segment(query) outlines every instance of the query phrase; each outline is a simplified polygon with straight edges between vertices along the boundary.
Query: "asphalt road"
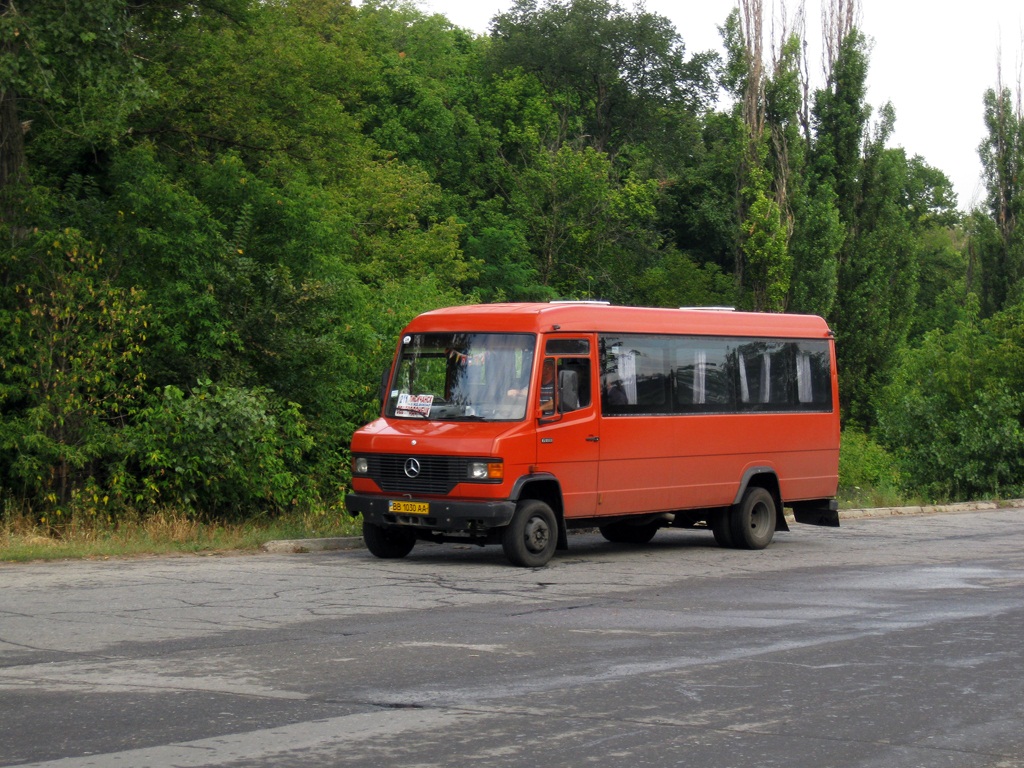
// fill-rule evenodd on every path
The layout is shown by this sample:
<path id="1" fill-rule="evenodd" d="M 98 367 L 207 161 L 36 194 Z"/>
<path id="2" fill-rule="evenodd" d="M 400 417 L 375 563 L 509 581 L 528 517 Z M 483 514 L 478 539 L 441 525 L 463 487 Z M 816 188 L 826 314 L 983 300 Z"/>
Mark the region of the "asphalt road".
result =
<path id="1" fill-rule="evenodd" d="M 1024 508 L 957 514 L 846 520 L 840 530 L 796 526 L 761 553 L 718 549 L 708 532 L 665 531 L 643 547 L 611 546 L 595 535 L 576 536 L 546 569 L 528 570 L 508 566 L 500 549 L 421 545 L 404 561 L 379 561 L 362 550 L 308 554 L 170 558 L 0 566 L 0 765 L 93 766 L 559 766 L 828 767 L 1024 767 Z"/>

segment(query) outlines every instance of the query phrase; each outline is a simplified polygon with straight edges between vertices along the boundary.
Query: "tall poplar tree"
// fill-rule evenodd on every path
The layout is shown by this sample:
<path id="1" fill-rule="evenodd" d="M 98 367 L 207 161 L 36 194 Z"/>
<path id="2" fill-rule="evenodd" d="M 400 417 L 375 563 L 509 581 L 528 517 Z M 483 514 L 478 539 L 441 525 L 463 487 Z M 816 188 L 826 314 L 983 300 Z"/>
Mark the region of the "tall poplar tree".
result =
<path id="1" fill-rule="evenodd" d="M 1024 112 L 1019 91 L 1015 99 L 1009 88 L 999 85 L 994 89 L 989 89 L 984 95 L 984 119 L 988 133 L 979 148 L 987 191 L 986 203 L 995 231 L 995 237 L 977 240 L 981 265 L 982 309 L 989 315 L 1024 297 L 1024 230 L 1019 226 L 1024 219 Z"/>

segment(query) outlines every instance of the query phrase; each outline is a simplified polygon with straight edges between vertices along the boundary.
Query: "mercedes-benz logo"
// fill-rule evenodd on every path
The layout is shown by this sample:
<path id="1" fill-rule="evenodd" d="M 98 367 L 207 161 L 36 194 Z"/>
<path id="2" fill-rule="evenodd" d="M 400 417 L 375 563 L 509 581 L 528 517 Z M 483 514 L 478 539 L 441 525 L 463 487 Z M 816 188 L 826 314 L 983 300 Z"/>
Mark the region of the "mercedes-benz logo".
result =
<path id="1" fill-rule="evenodd" d="M 415 458 L 408 458 L 404 465 L 404 471 L 407 477 L 412 478 L 418 477 L 421 471 L 421 466 L 419 461 Z"/>

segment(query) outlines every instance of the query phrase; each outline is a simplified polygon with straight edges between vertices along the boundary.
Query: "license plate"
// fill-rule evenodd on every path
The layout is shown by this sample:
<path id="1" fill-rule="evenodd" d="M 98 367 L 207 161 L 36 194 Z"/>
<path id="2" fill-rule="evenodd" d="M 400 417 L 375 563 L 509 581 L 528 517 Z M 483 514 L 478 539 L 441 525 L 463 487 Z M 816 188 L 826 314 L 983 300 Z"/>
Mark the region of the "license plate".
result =
<path id="1" fill-rule="evenodd" d="M 429 514 L 429 504 L 422 502 L 399 501 L 395 500 L 389 502 L 389 511 L 393 513 L 425 515 Z"/>

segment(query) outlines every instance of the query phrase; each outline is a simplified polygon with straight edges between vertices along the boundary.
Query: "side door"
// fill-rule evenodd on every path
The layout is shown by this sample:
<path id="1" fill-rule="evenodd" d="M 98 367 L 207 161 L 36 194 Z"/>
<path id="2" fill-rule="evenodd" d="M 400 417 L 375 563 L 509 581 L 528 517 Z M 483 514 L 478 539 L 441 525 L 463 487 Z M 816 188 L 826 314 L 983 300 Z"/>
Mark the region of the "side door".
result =
<path id="1" fill-rule="evenodd" d="M 596 346 L 593 336 L 585 334 L 551 334 L 544 337 L 544 347 L 535 401 L 538 420 L 537 437 L 538 470 L 555 475 L 561 486 L 566 517 L 587 517 L 597 513 L 600 422 L 597 412 L 595 352 Z"/>

